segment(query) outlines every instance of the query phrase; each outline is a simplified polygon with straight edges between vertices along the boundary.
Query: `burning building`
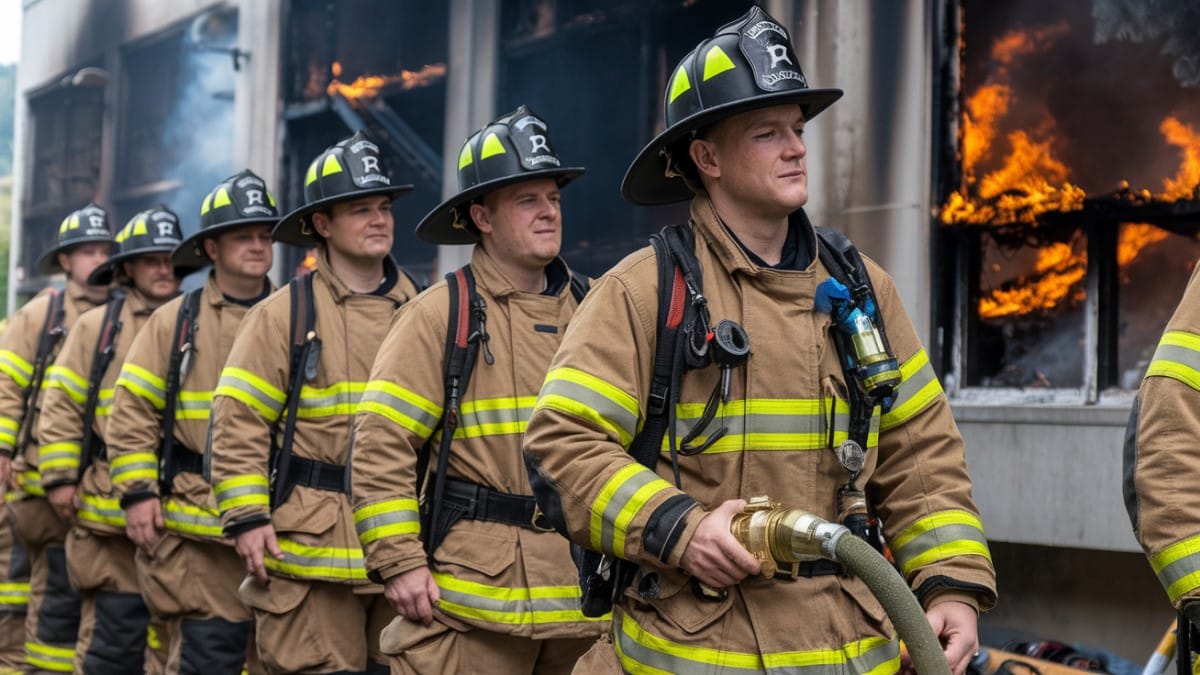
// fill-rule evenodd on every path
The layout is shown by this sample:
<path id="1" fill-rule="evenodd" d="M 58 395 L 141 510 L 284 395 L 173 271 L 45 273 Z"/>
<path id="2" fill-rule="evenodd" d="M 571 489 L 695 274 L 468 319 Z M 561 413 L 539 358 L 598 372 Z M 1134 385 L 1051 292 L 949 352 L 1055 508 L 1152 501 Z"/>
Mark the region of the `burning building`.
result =
<path id="1" fill-rule="evenodd" d="M 1133 391 L 1200 252 L 1200 11 L 1192 0 L 1016 0 L 999 4 L 982 0 L 763 0 L 769 12 L 789 25 L 809 81 L 846 90 L 846 96 L 806 130 L 812 220 L 841 228 L 891 272 L 953 401 L 1001 580 L 1001 606 L 987 624 L 1015 623 L 1062 639 L 1108 645 L 1139 661 L 1152 647 L 1171 613 L 1126 524 L 1119 491 L 1121 437 Z M 464 248 L 425 246 L 411 233 L 417 221 L 455 187 L 454 157 L 463 138 L 497 114 L 526 103 L 551 123 L 559 155 L 590 170 L 564 193 L 565 256 L 573 266 L 596 276 L 637 246 L 665 219 L 685 219 L 686 208 L 635 209 L 621 202 L 617 188 L 630 159 L 663 125 L 660 102 L 671 67 L 693 44 L 745 10 L 742 0 L 338 0 L 25 0 L 23 33 L 57 38 L 24 41 L 20 71 L 11 295 L 31 295 L 48 280 L 34 277 L 32 262 L 64 213 L 93 198 L 111 209 L 118 223 L 150 203 L 166 202 L 194 229 L 201 195 L 222 176 L 248 166 L 268 180 L 284 210 L 300 204 L 306 163 L 324 147 L 362 127 L 380 141 L 396 179 L 416 188 L 395 203 L 397 260 L 431 280 L 467 260 Z M 278 281 L 306 265 L 306 251 L 280 249 Z"/>

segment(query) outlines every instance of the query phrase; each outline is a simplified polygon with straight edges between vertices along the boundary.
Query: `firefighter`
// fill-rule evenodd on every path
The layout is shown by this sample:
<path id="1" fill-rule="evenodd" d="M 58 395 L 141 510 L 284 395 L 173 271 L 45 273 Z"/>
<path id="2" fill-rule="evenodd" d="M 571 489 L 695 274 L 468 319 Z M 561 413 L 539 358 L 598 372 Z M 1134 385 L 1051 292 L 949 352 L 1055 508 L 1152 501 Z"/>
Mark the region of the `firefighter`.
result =
<path id="1" fill-rule="evenodd" d="M 52 672 L 72 672 L 79 618 L 79 598 L 68 582 L 64 543 L 70 522 L 60 519 L 45 498 L 38 470 L 36 427 L 43 389 L 40 385 L 59 350 L 63 335 L 69 332 L 80 315 L 105 301 L 107 286 L 89 284 L 89 275 L 109 258 L 113 244 L 106 211 L 93 203 L 67 215 L 60 225 L 55 244 L 41 255 L 35 268 L 42 274 L 66 273 L 66 290 L 43 293 L 15 313 L 0 338 L 0 443 L 0 481 L 7 485 L 13 477 L 18 487 L 8 495 L 8 517 L 29 561 L 31 576 L 24 633 L 25 661 L 31 669 Z M 9 579 L 15 597 L 20 594 L 22 578 Z"/>
<path id="2" fill-rule="evenodd" d="M 466 672 L 472 664 L 486 663 L 491 671 L 509 673 L 567 673 L 601 633 L 601 623 L 582 616 L 576 579 L 567 543 L 538 517 L 521 456 L 522 431 L 546 369 L 578 301 L 579 285 L 559 255 L 562 233 L 560 188 L 585 170 L 562 166 L 551 146 L 545 122 L 523 106 L 468 137 L 459 155 L 459 192 L 432 211 L 416 229 L 423 240 L 438 244 L 475 244 L 470 264 L 455 276 L 455 287 L 441 282 L 415 301 L 395 323 L 380 349 L 356 421 L 352 480 L 355 517 L 371 577 L 386 583 L 386 595 L 401 615 L 385 632 L 384 649 L 392 656 L 394 673 Z M 454 411 L 444 399 L 448 384 L 443 367 L 452 308 L 464 303 L 485 313 L 473 313 L 467 333 L 480 335 L 473 356 L 467 356 L 466 387 Z M 442 504 L 426 503 L 435 521 L 423 533 L 418 526 L 419 456 L 425 454 L 435 471 L 425 492 L 429 501 L 442 494 Z M 497 597 L 520 599 L 510 605 L 495 603 Z"/>
<path id="3" fill-rule="evenodd" d="M 239 673 L 245 660 L 254 618 L 235 592 L 244 575 L 241 560 L 223 535 L 214 497 L 204 477 L 203 462 L 212 393 L 244 315 L 273 290 L 266 276 L 273 264 L 271 230 L 278 220 L 275 204 L 263 180 L 248 169 L 219 183 L 201 202 L 199 230 L 177 247 L 171 257 L 176 266 L 213 266 L 204 286 L 166 304 L 154 313 L 134 341 L 116 383 L 108 442 L 113 487 L 125 512 L 127 535 L 140 549 L 137 557 L 139 582 L 145 602 L 156 616 L 180 620 L 178 673 Z"/>
<path id="4" fill-rule="evenodd" d="M 274 231 L 275 240 L 318 249 L 316 270 L 277 292 L 251 310 L 242 323 L 213 397 L 211 477 L 226 536 L 233 537 L 249 578 L 240 586 L 239 595 L 254 611 L 258 655 L 269 672 L 387 672 L 378 645 L 379 633 L 395 616 L 378 587 L 368 581 L 350 507 L 346 471 L 354 409 L 366 383 L 376 351 L 398 309 L 418 292 L 417 286 L 391 258 L 394 226 L 391 201 L 412 188 L 391 183 L 378 147 L 360 132 L 323 151 L 310 165 L 305 180 L 305 205 L 283 218 Z"/>
<path id="5" fill-rule="evenodd" d="M 547 517 L 579 544 L 635 563 L 632 579 L 613 609 L 611 645 L 598 644 L 579 664 L 589 672 L 758 672 L 800 669 L 811 673 L 893 672 L 900 667 L 900 648 L 884 612 L 860 580 L 846 576 L 830 560 L 802 563 L 771 579 L 759 574 L 761 565 L 730 532 L 730 522 L 752 496 L 763 495 L 831 521 L 869 524 L 859 510 L 871 506 L 907 580 L 923 606 L 954 673 L 962 673 L 977 645 L 977 612 L 994 604 L 994 574 L 951 410 L 888 274 L 868 260 L 869 285 L 859 287 L 878 307 L 857 305 L 885 329 L 895 366 L 892 394 L 877 407 L 854 405 L 860 391 L 877 392 L 876 385 L 843 368 L 840 331 L 829 310 L 815 310 L 815 297 L 841 289 L 802 208 L 808 199 L 803 126 L 842 95 L 840 90 L 808 88 L 786 30 L 758 6 L 702 42 L 672 70 L 664 102 L 667 128 L 640 152 L 622 183 L 623 197 L 643 206 L 691 199 L 690 224 L 662 233 L 696 269 L 677 261 L 676 274 L 692 277 L 688 284 L 661 282 L 653 248 L 633 253 L 599 280 L 575 317 L 545 380 L 527 431 L 525 447 L 535 493 Z M 681 333 L 682 383 L 661 389 L 653 372 L 661 306 L 676 306 L 674 294 L 685 297 L 683 318 L 669 316 L 662 325 Z M 659 419 L 660 409 L 670 422 L 662 443 L 651 447 L 653 470 L 627 453 L 647 419 Z M 839 506 L 842 488 L 866 496 Z"/>
<path id="6" fill-rule="evenodd" d="M 154 310 L 176 296 L 182 269 L 173 268 L 169 253 L 183 240 L 177 216 L 164 205 L 137 213 L 116 235 L 117 252 L 88 277 L 93 286 L 116 282 L 107 303 L 84 314 L 65 340 L 60 354 L 47 374 L 43 406 L 38 428 L 40 476 L 49 501 L 62 519 L 75 521 L 66 541 L 67 565 L 72 585 L 80 592 L 82 612 L 74 658 L 76 672 L 99 673 L 164 672 L 166 631 L 160 623 L 154 624 L 140 595 L 135 570 L 135 546 L 125 535 L 125 519 L 112 487 L 105 447 L 105 431 L 112 405 L 112 390 L 129 347 Z"/>

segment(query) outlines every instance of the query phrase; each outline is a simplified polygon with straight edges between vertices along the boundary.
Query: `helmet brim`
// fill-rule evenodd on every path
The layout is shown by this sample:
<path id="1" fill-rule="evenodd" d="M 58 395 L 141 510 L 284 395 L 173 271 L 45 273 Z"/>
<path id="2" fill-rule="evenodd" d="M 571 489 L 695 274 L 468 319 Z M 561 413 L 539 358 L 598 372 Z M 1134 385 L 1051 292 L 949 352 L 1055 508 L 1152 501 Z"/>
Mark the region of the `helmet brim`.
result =
<path id="1" fill-rule="evenodd" d="M 40 275 L 49 275 L 64 272 L 57 259 L 57 254 L 67 252 L 77 246 L 88 243 L 103 242 L 112 244 L 112 237 L 106 237 L 96 236 L 94 237 L 82 237 L 63 244 L 57 245 L 42 253 L 35 264 L 35 268 Z"/>
<path id="2" fill-rule="evenodd" d="M 807 122 L 843 96 L 843 90 L 830 88 L 793 90 L 767 94 L 711 107 L 687 117 L 661 133 L 647 144 L 632 162 L 621 184 L 621 193 L 625 200 L 636 205 L 656 205 L 674 203 L 691 199 L 695 195 L 681 178 L 666 176 L 666 159 L 661 153 L 666 148 L 685 138 L 691 133 L 734 115 L 764 108 L 792 103 L 800 104 Z"/>
<path id="3" fill-rule="evenodd" d="M 307 248 L 319 244 L 322 240 L 320 236 L 312 232 L 307 217 L 313 213 L 327 208 L 337 203 L 355 200 L 378 195 L 388 196 L 393 200 L 413 190 L 413 184 L 366 189 L 332 196 L 306 204 L 291 212 L 279 220 L 272 232 L 272 238 L 277 241 Z"/>
<path id="4" fill-rule="evenodd" d="M 96 268 L 88 277 L 87 284 L 94 286 L 104 286 L 112 283 L 118 265 L 125 261 L 133 259 L 140 256 L 158 253 L 170 253 L 178 247 L 166 246 L 152 246 L 125 253 L 121 253 L 111 256 L 107 261 Z M 198 269 L 204 265 L 179 265 L 172 259 L 176 277 L 181 278 Z"/>
<path id="5" fill-rule="evenodd" d="M 194 233 L 185 239 L 172 250 L 172 263 L 177 266 L 188 266 L 201 267 L 212 263 L 203 248 L 203 241 L 217 236 L 228 231 L 251 226 L 265 225 L 274 228 L 280 221 L 276 218 L 247 218 L 211 226 Z"/>
<path id="6" fill-rule="evenodd" d="M 477 243 L 479 239 L 472 229 L 455 227 L 455 210 L 488 193 L 507 186 L 528 181 L 547 178 L 556 180 L 560 189 L 587 171 L 581 167 L 564 167 L 525 172 L 485 181 L 454 195 L 436 207 L 417 225 L 416 234 L 420 240 L 430 243 L 444 245 L 467 245 Z"/>

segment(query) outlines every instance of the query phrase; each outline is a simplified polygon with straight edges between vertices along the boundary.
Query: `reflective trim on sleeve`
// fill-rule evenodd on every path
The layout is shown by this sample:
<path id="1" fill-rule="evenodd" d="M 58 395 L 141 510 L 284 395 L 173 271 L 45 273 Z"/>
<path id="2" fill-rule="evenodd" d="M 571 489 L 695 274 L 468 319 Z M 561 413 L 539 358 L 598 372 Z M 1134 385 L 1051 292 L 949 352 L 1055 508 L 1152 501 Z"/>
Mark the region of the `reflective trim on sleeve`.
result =
<path id="1" fill-rule="evenodd" d="M 267 569 L 298 578 L 343 581 L 366 581 L 367 577 L 361 548 L 322 547 L 302 544 L 281 535 L 276 540 L 285 557 L 281 562 L 270 555 L 264 556 L 264 563 Z"/>
<path id="2" fill-rule="evenodd" d="M 88 387 L 88 381 L 65 366 L 53 365 L 48 369 L 42 386 L 47 389 L 59 389 L 63 391 L 76 403 L 82 405 L 86 402 Z"/>
<path id="3" fill-rule="evenodd" d="M 213 396 L 226 396 L 239 401 L 256 411 L 269 423 L 275 423 L 281 416 L 286 398 L 284 393 L 257 375 L 241 368 L 226 366 L 222 372 Z"/>
<path id="4" fill-rule="evenodd" d="M 60 470 L 77 471 L 80 465 L 81 457 L 81 442 L 64 441 L 42 445 L 39 449 L 39 471 L 56 471 Z"/>
<path id="5" fill-rule="evenodd" d="M 41 669 L 53 672 L 61 672 L 70 673 L 74 672 L 75 647 L 68 648 L 56 647 L 40 643 L 28 641 L 24 643 L 25 649 L 25 661 L 31 665 Z"/>
<path id="6" fill-rule="evenodd" d="M 207 421 L 211 414 L 211 406 L 214 393 L 210 391 L 185 391 L 179 393 L 176 405 L 176 420 L 196 420 Z"/>
<path id="7" fill-rule="evenodd" d="M 19 421 L 4 417 L 0 417 L 0 450 L 8 451 L 14 449 L 19 431 Z"/>
<path id="8" fill-rule="evenodd" d="M 1200 536 L 1193 536 L 1171 544 L 1150 557 L 1152 568 L 1166 591 L 1172 603 L 1176 603 L 1183 597 L 1200 587 Z"/>
<path id="9" fill-rule="evenodd" d="M 638 402 L 633 396 L 617 387 L 595 376 L 570 367 L 559 367 L 548 372 L 534 409 L 549 408 L 588 422 L 613 435 L 626 448 L 637 431 L 639 418 Z"/>
<path id="10" fill-rule="evenodd" d="M 411 391 L 391 382 L 379 380 L 372 380 L 367 385 L 359 405 L 358 411 L 377 414 L 423 439 L 429 438 L 442 415 L 443 410 L 441 406 Z"/>
<path id="11" fill-rule="evenodd" d="M 593 549 L 611 553 L 624 558 L 626 530 L 629 524 L 653 497 L 665 491 L 674 490 L 672 485 L 644 466 L 636 462 L 630 462 L 612 475 L 604 485 L 592 505 L 590 525 L 590 542 Z"/>
<path id="12" fill-rule="evenodd" d="M 921 349 L 900 366 L 902 380 L 896 392 L 891 408 L 881 416 L 880 427 L 884 431 L 904 423 L 928 407 L 943 391 L 930 362 L 925 350 Z"/>
<path id="13" fill-rule="evenodd" d="M 534 395 L 524 397 L 504 397 L 466 401 L 462 404 L 459 425 L 455 428 L 454 438 L 457 439 L 518 434 L 523 434 L 538 399 Z"/>
<path id="14" fill-rule="evenodd" d="M 777 675 L 844 675 L 848 673 L 879 675 L 898 672 L 900 665 L 900 640 L 880 637 L 864 638 L 835 648 L 760 653 L 728 651 L 714 647 L 682 644 L 653 634 L 638 624 L 629 614 L 622 612 L 619 625 L 614 627 L 614 647 L 625 671 L 631 673 L 723 673 Z"/>
<path id="15" fill-rule="evenodd" d="M 1161 376 L 1175 379 L 1195 389 L 1200 390 L 1200 335 L 1179 331 L 1167 331 L 1160 340 L 1146 373 L 1146 377 Z"/>
<path id="16" fill-rule="evenodd" d="M 18 487 L 23 492 L 30 495 L 40 497 L 46 497 L 45 491 L 41 484 L 39 469 L 30 469 L 16 473 Z"/>
<path id="17" fill-rule="evenodd" d="M 83 493 L 79 493 L 81 505 L 77 513 L 78 519 L 120 528 L 124 528 L 126 524 L 124 513 L 117 498 L 111 498 Z"/>
<path id="18" fill-rule="evenodd" d="M 581 622 L 609 622 L 611 615 L 594 618 L 585 617 L 581 611 L 581 594 L 579 586 L 507 587 L 492 586 L 470 581 L 457 579 L 448 574 L 434 571 L 432 576 L 440 591 L 440 599 L 437 604 L 438 609 L 448 614 L 459 617 L 473 623 L 495 624 L 509 629 L 513 626 L 543 626 L 553 624 Z"/>
<path id="19" fill-rule="evenodd" d="M 355 525 L 360 542 L 364 545 L 385 537 L 407 535 L 417 535 L 420 531 L 418 502 L 414 499 L 398 498 L 373 503 L 354 510 Z"/>
<path id="20" fill-rule="evenodd" d="M 26 582 L 2 582 L 0 585 L 0 611 L 11 611 L 14 609 L 28 604 L 30 589 L 30 583 Z"/>
<path id="21" fill-rule="evenodd" d="M 166 387 L 165 381 L 150 371 L 134 364 L 126 362 L 122 367 L 115 386 L 124 388 L 152 404 L 155 410 L 161 411 L 165 405 Z"/>
<path id="22" fill-rule="evenodd" d="M 0 373 L 6 374 L 18 385 L 22 388 L 29 387 L 33 373 L 33 365 L 15 352 L 10 350 L 0 350 Z"/>
<path id="23" fill-rule="evenodd" d="M 206 508 L 199 507 L 172 499 L 167 499 L 164 508 L 164 526 L 169 530 L 184 534 L 220 539 L 223 535 L 222 525 L 218 514 Z"/>
<path id="24" fill-rule="evenodd" d="M 156 454 L 151 452 L 132 452 L 115 457 L 111 460 L 110 465 L 111 480 L 113 484 L 141 481 L 157 482 L 159 478 L 158 469 L 158 458 Z"/>
<path id="25" fill-rule="evenodd" d="M 991 560 L 981 521 L 972 513 L 961 510 L 946 510 L 922 517 L 899 533 L 890 543 L 897 564 L 905 578 L 918 568 L 957 556 L 976 555 Z"/>
<path id="26" fill-rule="evenodd" d="M 112 410 L 114 389 L 100 389 L 97 399 L 97 406 L 95 412 L 97 418 L 110 416 Z"/>
<path id="27" fill-rule="evenodd" d="M 214 487 L 214 491 L 219 510 L 223 513 L 240 506 L 251 506 L 269 508 L 270 502 L 269 482 L 267 476 L 259 474 L 244 474 L 221 481 Z"/>

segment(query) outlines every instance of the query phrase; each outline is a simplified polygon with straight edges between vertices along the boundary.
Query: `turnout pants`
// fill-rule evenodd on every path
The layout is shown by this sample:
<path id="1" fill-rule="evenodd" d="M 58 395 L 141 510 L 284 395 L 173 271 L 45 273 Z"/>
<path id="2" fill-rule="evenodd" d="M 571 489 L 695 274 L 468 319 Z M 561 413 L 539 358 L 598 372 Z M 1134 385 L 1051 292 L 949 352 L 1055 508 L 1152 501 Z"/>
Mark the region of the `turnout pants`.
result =
<path id="1" fill-rule="evenodd" d="M 180 627 L 172 635 L 171 655 L 178 655 L 168 667 L 168 674 L 201 675 L 239 674 L 246 665 L 248 646 L 254 626 L 252 613 L 237 596 L 237 588 L 245 574 L 243 563 L 233 548 L 220 543 L 187 539 L 167 531 L 162 541 L 152 555 L 139 550 L 136 557 L 138 585 L 146 604 L 154 615 Z"/>
<path id="2" fill-rule="evenodd" d="M 150 612 L 139 593 L 135 571 L 135 545 L 123 536 L 102 534 L 77 525 L 70 531 L 66 547 L 71 581 L 79 590 L 82 611 L 78 638 L 74 654 L 75 671 L 89 675 L 119 675 L 144 672 L 150 675 L 160 675 L 166 672 L 169 654 L 170 632 L 161 620 L 152 621 Z"/>
<path id="3" fill-rule="evenodd" d="M 23 638 L 29 592 L 29 560 L 23 547 L 16 541 L 12 525 L 12 515 L 6 510 L 0 510 L 0 571 L 5 572 L 0 578 L 0 673 L 10 670 L 14 672 L 25 665 Z"/>
<path id="4" fill-rule="evenodd" d="M 239 597 L 253 609 L 258 653 L 267 673 L 366 673 L 372 675 L 388 672 L 385 657 L 379 647 L 380 632 L 398 615 L 375 586 L 370 591 L 345 584 L 318 581 L 305 581 L 272 576 L 268 586 L 262 586 L 247 576 L 239 589 Z M 430 672 L 443 672 L 440 668 Z"/>
<path id="5" fill-rule="evenodd" d="M 18 539 L 28 556 L 30 568 L 30 587 L 24 634 L 25 662 L 37 672 L 72 672 L 80 618 L 80 598 L 69 582 L 64 544 L 69 526 L 57 516 L 47 499 L 31 496 L 9 503 L 8 510 Z"/>
<path id="6" fill-rule="evenodd" d="M 397 617 L 384 631 L 382 641 L 385 652 L 389 654 L 391 672 L 395 675 L 422 675 L 426 673 L 476 673 L 484 663 L 488 672 L 505 673 L 526 673 L 538 675 L 569 675 L 576 663 L 597 641 L 595 637 L 538 640 L 493 632 L 471 627 L 454 628 L 441 622 L 436 614 L 433 622 L 429 627 Z"/>

